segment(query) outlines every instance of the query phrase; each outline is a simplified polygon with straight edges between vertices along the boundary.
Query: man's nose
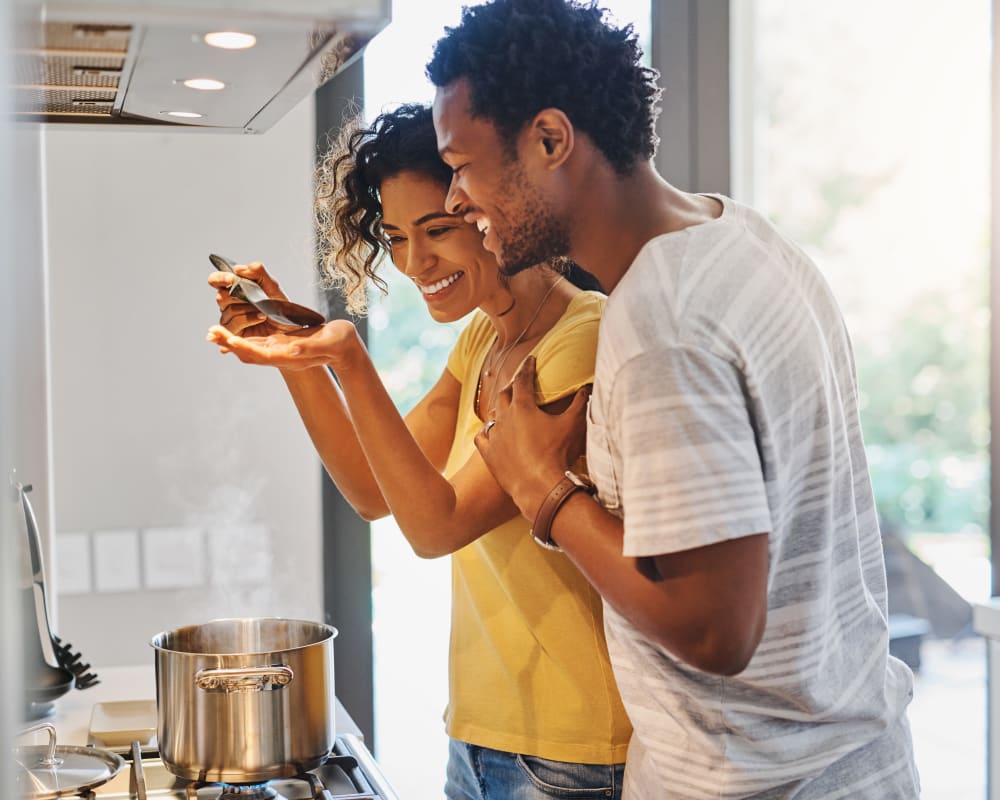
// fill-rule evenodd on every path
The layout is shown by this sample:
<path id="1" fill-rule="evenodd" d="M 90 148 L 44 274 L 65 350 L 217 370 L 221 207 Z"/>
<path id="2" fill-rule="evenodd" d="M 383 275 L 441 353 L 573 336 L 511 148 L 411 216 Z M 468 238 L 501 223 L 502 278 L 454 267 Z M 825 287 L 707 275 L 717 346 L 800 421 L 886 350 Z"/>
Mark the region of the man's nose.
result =
<path id="1" fill-rule="evenodd" d="M 445 209 L 448 214 L 461 214 L 469 204 L 467 195 L 464 192 L 458 185 L 458 175 L 453 175 L 445 200 Z"/>

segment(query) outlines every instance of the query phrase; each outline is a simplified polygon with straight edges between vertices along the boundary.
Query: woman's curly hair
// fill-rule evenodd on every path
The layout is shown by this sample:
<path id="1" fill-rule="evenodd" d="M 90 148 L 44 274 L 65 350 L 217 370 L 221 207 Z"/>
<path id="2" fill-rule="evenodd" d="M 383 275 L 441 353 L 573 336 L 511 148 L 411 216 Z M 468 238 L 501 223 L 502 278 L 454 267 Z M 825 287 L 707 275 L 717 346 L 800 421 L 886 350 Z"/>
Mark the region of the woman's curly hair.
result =
<path id="1" fill-rule="evenodd" d="M 473 116 L 488 119 L 511 148 L 518 131 L 541 109 L 552 107 L 562 110 L 577 128 L 586 133 L 620 175 L 629 173 L 639 160 L 651 159 L 659 142 L 654 130 L 661 91 L 657 85 L 658 72 L 641 64 L 642 53 L 631 24 L 617 29 L 603 19 L 606 12 L 593 2 L 569 0 L 496 0 L 464 9 L 459 26 L 449 29 L 437 43 L 426 73 L 435 86 L 442 87 L 463 78 L 469 82 Z"/>
<path id="2" fill-rule="evenodd" d="M 369 278 L 384 294 L 386 282 L 376 274 L 382 255 L 390 253 L 390 249 L 381 226 L 383 212 L 380 191 L 383 182 L 405 171 L 417 172 L 440 183 L 446 192 L 451 180 L 451 170 L 439 157 L 430 107 L 419 104 L 407 104 L 379 115 L 368 127 L 359 115 L 345 125 L 317 166 L 314 212 L 320 261 L 325 275 L 324 285 L 341 291 L 350 314 L 363 315 L 367 308 L 367 286 Z"/>
<path id="3" fill-rule="evenodd" d="M 367 309 L 368 279 L 385 294 L 387 284 L 377 273 L 383 255 L 392 255 L 382 227 L 381 187 L 384 181 L 405 172 L 416 172 L 439 183 L 444 194 L 450 186 L 452 171 L 439 156 L 431 108 L 420 104 L 406 104 L 380 115 L 367 127 L 359 114 L 345 125 L 318 165 L 314 209 L 319 260 L 324 274 L 323 286 L 337 290 L 344 296 L 347 309 L 352 315 L 363 316 Z M 567 258 L 559 258 L 548 264 L 581 289 L 602 291 L 597 279 Z"/>

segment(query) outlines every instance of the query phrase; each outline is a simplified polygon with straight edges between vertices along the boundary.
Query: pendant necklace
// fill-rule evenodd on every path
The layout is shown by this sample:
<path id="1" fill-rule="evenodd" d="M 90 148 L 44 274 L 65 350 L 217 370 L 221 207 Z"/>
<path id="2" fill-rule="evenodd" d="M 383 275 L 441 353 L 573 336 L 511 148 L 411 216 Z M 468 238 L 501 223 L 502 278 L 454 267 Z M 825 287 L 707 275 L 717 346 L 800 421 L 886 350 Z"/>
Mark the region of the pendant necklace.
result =
<path id="1" fill-rule="evenodd" d="M 483 379 L 492 377 L 495 373 L 499 379 L 499 373 L 508 356 L 523 339 L 540 314 L 549 297 L 565 276 L 560 275 L 558 279 L 551 285 L 544 295 L 527 323 L 520 333 L 510 345 L 503 348 L 498 355 L 490 359 L 490 364 L 483 368 L 477 387 L 475 401 L 475 407 L 478 413 Z M 496 399 L 499 393 L 499 382 L 495 380 L 493 388 L 490 408 L 494 408 Z"/>

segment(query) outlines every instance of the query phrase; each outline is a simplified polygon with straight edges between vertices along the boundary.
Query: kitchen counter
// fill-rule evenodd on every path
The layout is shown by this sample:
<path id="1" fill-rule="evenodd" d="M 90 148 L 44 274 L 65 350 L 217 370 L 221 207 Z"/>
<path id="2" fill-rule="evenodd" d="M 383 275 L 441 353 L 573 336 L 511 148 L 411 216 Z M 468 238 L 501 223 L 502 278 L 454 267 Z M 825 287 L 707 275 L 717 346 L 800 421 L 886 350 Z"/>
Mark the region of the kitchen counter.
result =
<path id="1" fill-rule="evenodd" d="M 55 726 L 59 744 L 86 745 L 93 708 L 96 703 L 136 700 L 153 700 L 156 696 L 155 672 L 154 665 L 144 666 L 94 667 L 101 683 L 84 690 L 72 690 L 55 701 L 55 714 L 36 722 L 49 722 Z M 338 734 L 349 733 L 362 739 L 361 731 L 338 700 L 336 706 L 335 726 Z M 48 736 L 43 732 L 22 737 L 21 743 L 45 743 Z M 28 727 L 31 723 L 25 723 L 22 728 Z"/>

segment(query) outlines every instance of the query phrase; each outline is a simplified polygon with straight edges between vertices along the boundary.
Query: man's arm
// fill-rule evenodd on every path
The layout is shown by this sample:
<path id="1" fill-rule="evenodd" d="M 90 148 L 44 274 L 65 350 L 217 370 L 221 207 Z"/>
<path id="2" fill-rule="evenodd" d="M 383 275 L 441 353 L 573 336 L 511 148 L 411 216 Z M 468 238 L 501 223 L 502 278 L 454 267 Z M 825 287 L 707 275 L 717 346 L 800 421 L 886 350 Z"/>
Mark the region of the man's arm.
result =
<path id="1" fill-rule="evenodd" d="M 600 593 L 624 617 L 655 642 L 695 668 L 718 674 L 736 674 L 744 669 L 762 636 L 767 610 L 768 535 L 763 533 L 646 559 L 623 556 L 623 522 L 582 492 L 575 492 L 558 511 L 552 524 L 552 537 Z M 580 391 L 565 413 L 551 417 L 534 405 L 535 364 L 529 357 L 498 401 L 496 423 L 487 434 L 479 433 L 475 443 L 491 471 L 527 519 L 533 522 L 545 497 L 561 479 L 577 448 L 585 424 L 586 392 Z"/>

